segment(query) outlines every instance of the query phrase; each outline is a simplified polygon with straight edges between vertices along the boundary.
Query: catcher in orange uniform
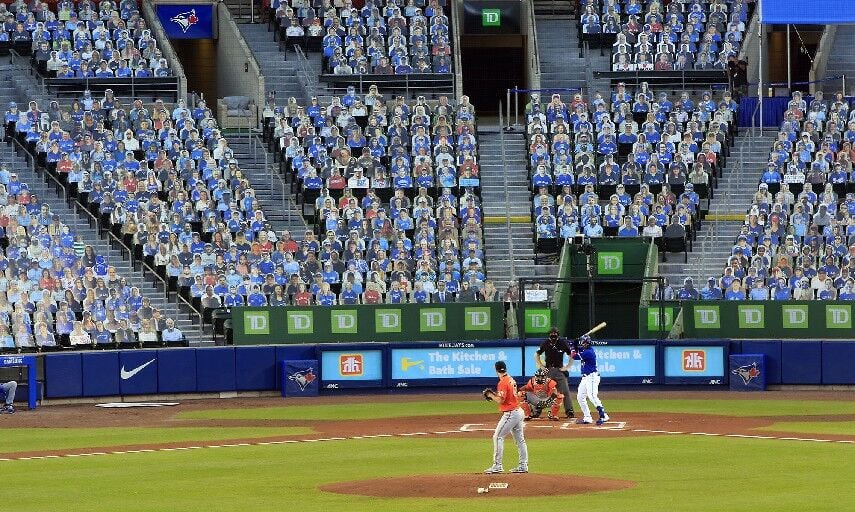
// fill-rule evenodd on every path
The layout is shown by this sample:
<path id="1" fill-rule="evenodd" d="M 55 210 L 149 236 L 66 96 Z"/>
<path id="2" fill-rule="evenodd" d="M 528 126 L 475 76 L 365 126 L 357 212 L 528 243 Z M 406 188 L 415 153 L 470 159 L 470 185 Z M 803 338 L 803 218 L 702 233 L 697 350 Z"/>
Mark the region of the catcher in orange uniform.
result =
<path id="1" fill-rule="evenodd" d="M 521 401 L 521 405 L 526 415 L 525 421 L 540 417 L 544 409 L 548 409 L 548 420 L 559 421 L 559 411 L 564 395 L 558 392 L 556 382 L 548 377 L 548 371 L 544 368 L 539 368 L 531 379 L 523 386 L 519 390 L 519 396 Z"/>

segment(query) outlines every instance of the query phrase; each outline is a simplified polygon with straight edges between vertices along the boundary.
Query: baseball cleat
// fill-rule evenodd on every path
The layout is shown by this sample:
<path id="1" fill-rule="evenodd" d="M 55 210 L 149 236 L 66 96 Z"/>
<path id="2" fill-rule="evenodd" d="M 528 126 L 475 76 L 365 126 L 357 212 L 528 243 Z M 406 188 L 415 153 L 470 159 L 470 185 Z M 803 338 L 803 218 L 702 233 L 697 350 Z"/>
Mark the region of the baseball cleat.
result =
<path id="1" fill-rule="evenodd" d="M 503 470 L 504 471 L 502 466 L 493 465 L 485 470 L 484 471 L 485 474 L 490 474 L 503 473 Z"/>
<path id="2" fill-rule="evenodd" d="M 1 408 L 0 409 L 0 414 L 14 414 L 16 411 L 13 405 L 6 405 Z"/>
<path id="3" fill-rule="evenodd" d="M 532 420 L 532 417 L 530 416 L 526 416 L 523 420 L 527 422 Z"/>
<path id="4" fill-rule="evenodd" d="M 559 421 L 559 419 L 558 417 L 551 414 L 549 414 L 547 418 L 552 421 Z"/>
<path id="5" fill-rule="evenodd" d="M 584 418 L 576 421 L 576 424 L 593 424 L 593 420 L 589 418 Z"/>
<path id="6" fill-rule="evenodd" d="M 575 417 L 575 416 L 573 412 L 574 411 L 570 411 L 570 412 L 566 414 L 566 418 L 569 419 L 574 419 Z"/>
<path id="7" fill-rule="evenodd" d="M 610 418 L 609 417 L 606 413 L 605 415 L 600 417 L 597 421 L 596 423 L 597 425 L 601 425 L 609 421 Z"/>
<path id="8" fill-rule="evenodd" d="M 520 465 L 510 470 L 511 473 L 528 473 L 528 467 L 523 465 Z"/>

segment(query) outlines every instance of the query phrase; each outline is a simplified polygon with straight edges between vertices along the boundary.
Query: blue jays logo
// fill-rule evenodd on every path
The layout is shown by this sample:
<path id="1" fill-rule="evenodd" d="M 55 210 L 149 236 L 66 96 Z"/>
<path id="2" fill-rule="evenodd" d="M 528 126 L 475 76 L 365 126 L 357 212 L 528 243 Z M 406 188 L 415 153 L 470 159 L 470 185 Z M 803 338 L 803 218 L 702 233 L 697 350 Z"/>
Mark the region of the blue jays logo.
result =
<path id="1" fill-rule="evenodd" d="M 757 367 L 757 363 L 756 362 L 749 365 L 744 365 L 732 370 L 732 373 L 739 376 L 743 381 L 746 386 L 754 379 L 760 376 L 761 372 Z"/>
<path id="2" fill-rule="evenodd" d="M 288 379 L 295 382 L 299 387 L 301 391 L 305 391 L 305 390 L 310 384 L 316 380 L 317 376 L 313 372 L 313 368 L 309 368 L 303 371 L 295 372 L 288 376 Z"/>
<path id="3" fill-rule="evenodd" d="M 170 20 L 178 25 L 182 30 L 185 34 L 191 27 L 199 22 L 195 9 L 182 13 L 173 16 Z"/>

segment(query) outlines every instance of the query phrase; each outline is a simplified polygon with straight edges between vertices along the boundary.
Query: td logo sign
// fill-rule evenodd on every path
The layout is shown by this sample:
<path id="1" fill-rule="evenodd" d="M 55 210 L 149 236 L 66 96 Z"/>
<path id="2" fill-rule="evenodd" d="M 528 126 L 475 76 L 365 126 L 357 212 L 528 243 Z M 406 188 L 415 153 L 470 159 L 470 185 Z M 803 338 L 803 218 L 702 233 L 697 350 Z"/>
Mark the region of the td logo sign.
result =
<path id="1" fill-rule="evenodd" d="M 442 308 L 428 308 L 420 310 L 420 332 L 444 332 L 446 329 L 446 310 Z"/>
<path id="2" fill-rule="evenodd" d="M 491 311 L 489 307 L 466 307 L 464 311 L 464 330 L 469 331 L 489 331 L 491 328 Z"/>
<path id="3" fill-rule="evenodd" d="M 501 26 L 501 10 L 493 8 L 486 8 L 482 10 L 482 26 L 487 27 L 497 27 Z"/>
<path id="4" fill-rule="evenodd" d="M 547 308 L 526 308 L 524 316 L 525 334 L 542 334 L 548 332 L 552 324 L 552 311 Z"/>
<path id="5" fill-rule="evenodd" d="M 765 306 L 761 305 L 740 305 L 738 308 L 738 313 L 739 327 L 743 329 L 761 329 L 765 327 Z"/>
<path id="6" fill-rule="evenodd" d="M 244 329 L 244 333 L 248 335 L 265 335 L 270 334 L 269 311 L 243 311 Z"/>
<path id="7" fill-rule="evenodd" d="M 830 329 L 851 329 L 852 327 L 851 305 L 826 305 L 826 327 Z"/>
<path id="8" fill-rule="evenodd" d="M 624 273 L 623 268 L 623 252 L 599 252 L 597 255 L 597 271 L 599 275 L 621 275 Z"/>
<path id="9" fill-rule="evenodd" d="M 695 327 L 697 329 L 716 329 L 720 328 L 720 315 L 719 306 L 695 306 L 693 312 Z"/>
<path id="10" fill-rule="evenodd" d="M 286 311 L 288 334 L 313 334 L 314 332 L 313 312 L 309 310 L 310 311 Z"/>

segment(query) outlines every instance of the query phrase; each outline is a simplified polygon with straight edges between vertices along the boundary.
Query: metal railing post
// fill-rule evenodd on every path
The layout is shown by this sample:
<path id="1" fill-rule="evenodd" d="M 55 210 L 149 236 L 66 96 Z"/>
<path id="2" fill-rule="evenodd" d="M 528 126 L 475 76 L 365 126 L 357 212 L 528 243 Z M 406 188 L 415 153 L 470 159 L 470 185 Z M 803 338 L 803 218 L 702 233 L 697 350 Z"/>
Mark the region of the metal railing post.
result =
<path id="1" fill-rule="evenodd" d="M 507 113 L 506 118 L 508 119 L 508 123 L 505 127 L 506 129 L 510 129 L 511 128 L 510 123 L 510 106 L 511 100 L 510 102 L 511 94 L 511 89 L 507 89 L 506 98 L 506 103 Z M 500 104 L 500 114 L 501 112 L 501 102 Z M 504 124 L 500 122 L 500 125 Z"/>
<path id="2" fill-rule="evenodd" d="M 506 226 L 508 234 L 508 246 L 510 258 L 509 264 L 510 268 L 510 282 L 514 282 L 516 278 L 514 258 L 515 253 L 514 246 L 514 237 L 511 231 L 510 206 L 511 202 L 508 186 L 508 174 L 506 168 L 506 151 L 505 130 L 499 130 L 502 162 L 502 176 L 505 200 L 505 208 Z M 499 105 L 500 126 L 503 124 L 501 102 Z"/>

